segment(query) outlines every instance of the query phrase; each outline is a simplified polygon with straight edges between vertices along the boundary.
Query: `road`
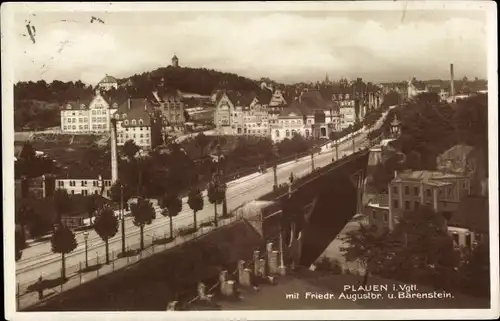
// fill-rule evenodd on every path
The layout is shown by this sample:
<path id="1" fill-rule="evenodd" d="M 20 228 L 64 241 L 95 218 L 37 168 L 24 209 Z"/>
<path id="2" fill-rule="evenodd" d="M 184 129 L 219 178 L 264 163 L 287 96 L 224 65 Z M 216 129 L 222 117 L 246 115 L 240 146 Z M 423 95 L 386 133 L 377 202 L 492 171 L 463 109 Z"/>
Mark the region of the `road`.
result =
<path id="1" fill-rule="evenodd" d="M 50 241 L 35 244 L 24 250 L 22 259 L 16 263 L 17 282 L 24 284 L 36 281 L 40 275 L 46 275 L 57 273 L 61 268 L 60 254 L 51 253 Z M 245 203 L 253 200 L 271 191 L 273 184 L 273 171 L 269 170 L 264 173 L 255 173 L 228 183 L 227 196 L 228 212 Z M 308 156 L 298 160 L 278 165 L 277 170 L 278 184 L 287 182 L 291 172 L 298 178 L 311 172 L 311 160 Z M 161 215 L 159 207 L 155 207 L 156 213 L 156 218 L 151 225 L 146 226 L 144 230 L 146 244 L 151 242 L 152 237 L 161 238 L 169 233 L 169 219 Z M 89 260 L 98 256 L 104 259 L 105 252 L 104 243 L 93 230 L 89 230 L 88 240 L 88 252 Z M 78 246 L 74 251 L 66 256 L 66 266 L 69 267 L 85 261 L 85 246 L 82 232 L 76 234 Z M 187 226 L 193 222 L 192 212 L 187 204 L 187 198 L 182 198 L 183 209 L 173 221 L 174 229 Z M 126 244 L 133 245 L 140 243 L 139 228 L 133 225 L 131 218 L 127 217 L 125 221 L 126 237 Z M 314 156 L 314 164 L 316 168 L 330 164 L 335 153 L 335 147 Z M 197 213 L 197 220 L 201 221 L 213 217 L 214 213 L 213 205 L 209 203 L 204 190 L 204 208 Z M 116 236 L 110 239 L 109 250 L 119 254 L 121 250 L 121 227 Z M 339 144 L 339 156 L 352 154 L 352 140 L 347 140 Z M 355 148 L 366 146 L 366 131 L 355 138 Z M 218 210 L 219 216 L 222 210 L 220 205 Z M 381 124 L 382 118 L 377 125 Z"/>

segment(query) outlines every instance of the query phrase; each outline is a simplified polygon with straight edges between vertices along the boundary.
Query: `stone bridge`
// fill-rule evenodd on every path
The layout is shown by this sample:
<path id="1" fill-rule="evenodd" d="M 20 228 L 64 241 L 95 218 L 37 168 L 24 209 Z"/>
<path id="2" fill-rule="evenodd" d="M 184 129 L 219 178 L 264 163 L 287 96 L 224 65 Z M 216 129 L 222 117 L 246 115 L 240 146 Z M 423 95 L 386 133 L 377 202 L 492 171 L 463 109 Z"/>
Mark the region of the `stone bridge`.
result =
<path id="1" fill-rule="evenodd" d="M 361 213 L 363 188 L 366 172 L 369 150 L 365 149 L 346 157 L 336 162 L 317 170 L 304 182 L 298 182 L 297 186 L 293 186 L 291 194 L 285 194 L 278 197 L 276 201 L 280 202 L 287 199 L 291 207 L 301 212 L 299 216 L 302 222 L 293 222 L 286 226 L 283 238 L 285 244 L 294 249 L 290 254 L 296 258 L 296 264 L 308 266 L 314 262 L 335 238 L 346 224 L 357 214 Z M 265 235 L 276 235 L 276 231 L 280 225 L 279 215 L 265 218 L 263 226 Z"/>

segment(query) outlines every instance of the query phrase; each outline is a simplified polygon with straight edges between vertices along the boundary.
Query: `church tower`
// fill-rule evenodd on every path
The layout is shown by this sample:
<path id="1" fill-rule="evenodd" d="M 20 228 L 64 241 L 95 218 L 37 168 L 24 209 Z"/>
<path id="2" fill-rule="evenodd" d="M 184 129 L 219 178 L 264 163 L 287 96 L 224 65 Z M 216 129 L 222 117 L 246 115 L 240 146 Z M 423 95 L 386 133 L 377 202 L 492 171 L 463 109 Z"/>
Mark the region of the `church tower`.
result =
<path id="1" fill-rule="evenodd" d="M 174 56 L 172 58 L 172 66 L 176 68 L 179 67 L 179 61 L 178 57 L 174 54 Z"/>

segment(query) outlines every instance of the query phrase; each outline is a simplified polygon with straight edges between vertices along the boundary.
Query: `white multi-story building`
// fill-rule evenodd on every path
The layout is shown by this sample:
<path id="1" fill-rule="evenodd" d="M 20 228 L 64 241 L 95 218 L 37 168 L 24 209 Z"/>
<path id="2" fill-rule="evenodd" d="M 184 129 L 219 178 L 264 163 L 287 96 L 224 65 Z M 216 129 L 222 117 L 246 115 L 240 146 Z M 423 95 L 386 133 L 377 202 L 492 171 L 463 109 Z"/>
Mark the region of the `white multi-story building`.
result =
<path id="1" fill-rule="evenodd" d="M 81 194 L 81 195 L 85 196 L 93 194 L 100 195 L 102 191 L 102 196 L 108 198 L 110 197 L 111 179 L 104 179 L 100 176 L 96 178 L 57 178 L 55 181 L 55 185 L 56 189 L 65 189 L 69 195 Z M 104 184 L 104 190 L 102 189 Z"/>
<path id="2" fill-rule="evenodd" d="M 96 90 L 95 96 L 89 99 L 84 100 L 70 101 L 65 104 L 61 109 L 61 131 L 69 133 L 88 133 L 93 132 L 100 133 L 109 132 L 110 128 L 110 118 L 116 111 L 118 107 L 118 103 L 115 101 L 105 99 L 101 94 L 100 90 Z"/>
<path id="3" fill-rule="evenodd" d="M 337 105 L 330 101 L 324 101 L 319 93 L 314 91 L 304 93 L 287 107 L 283 109 L 277 119 L 276 123 L 271 124 L 271 138 L 275 143 L 287 138 L 290 139 L 295 135 L 300 135 L 306 138 L 314 137 L 319 138 L 328 138 L 330 132 L 335 131 L 340 131 L 340 124 L 339 109 Z"/>

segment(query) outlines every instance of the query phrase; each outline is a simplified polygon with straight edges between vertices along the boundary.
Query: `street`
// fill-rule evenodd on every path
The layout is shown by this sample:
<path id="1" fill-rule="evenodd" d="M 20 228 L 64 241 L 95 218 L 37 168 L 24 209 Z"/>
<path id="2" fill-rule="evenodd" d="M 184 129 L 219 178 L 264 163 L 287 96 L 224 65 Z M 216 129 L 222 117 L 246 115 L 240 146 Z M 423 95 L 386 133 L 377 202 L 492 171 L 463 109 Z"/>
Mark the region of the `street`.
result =
<path id="1" fill-rule="evenodd" d="M 16 263 L 17 282 L 22 284 L 34 282 L 40 276 L 56 273 L 61 270 L 61 255 L 52 253 L 50 241 L 36 243 L 25 249 L 21 260 Z M 273 169 L 261 173 L 257 173 L 242 177 L 228 184 L 227 195 L 228 212 L 245 203 L 253 200 L 271 191 L 273 184 Z M 307 156 L 298 160 L 278 165 L 277 169 L 278 185 L 287 182 L 291 172 L 297 177 L 302 176 L 311 172 L 311 157 Z M 153 236 L 157 239 L 169 235 L 169 218 L 161 216 L 161 209 L 155 205 L 156 218 L 151 225 L 145 226 L 144 231 L 145 244 L 151 243 Z M 88 254 L 89 260 L 99 256 L 100 262 L 104 261 L 105 252 L 104 243 L 94 230 L 89 230 L 88 241 Z M 76 235 L 78 246 L 72 253 L 66 255 L 66 267 L 70 267 L 85 261 L 85 245 L 83 233 L 79 231 Z M 182 211 L 173 220 L 173 228 L 176 229 L 187 226 L 193 223 L 193 214 L 187 203 L 187 198 L 182 198 L 183 206 Z M 133 245 L 140 243 L 140 232 L 139 227 L 134 226 L 131 217 L 126 217 L 125 223 L 126 237 L 126 244 Z M 314 156 L 314 168 L 322 167 L 331 163 L 335 152 L 335 147 Z M 197 213 L 197 220 L 202 221 L 214 216 L 214 210 L 213 205 L 209 203 L 204 190 L 204 208 Z M 109 242 L 109 251 L 118 254 L 121 250 L 121 226 L 118 232 Z M 352 151 L 352 140 L 347 140 L 339 144 L 339 157 L 345 154 L 350 155 Z M 367 146 L 366 140 L 366 131 L 355 138 L 356 149 Z M 222 214 L 222 205 L 218 205 L 218 215 Z M 376 126 L 380 125 L 384 117 L 382 117 Z"/>

